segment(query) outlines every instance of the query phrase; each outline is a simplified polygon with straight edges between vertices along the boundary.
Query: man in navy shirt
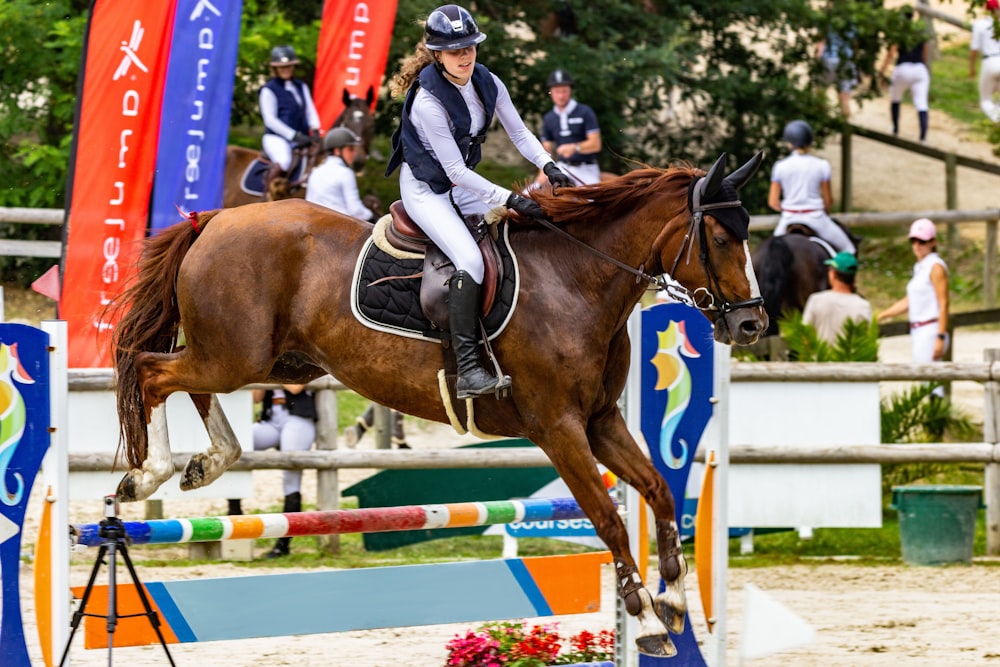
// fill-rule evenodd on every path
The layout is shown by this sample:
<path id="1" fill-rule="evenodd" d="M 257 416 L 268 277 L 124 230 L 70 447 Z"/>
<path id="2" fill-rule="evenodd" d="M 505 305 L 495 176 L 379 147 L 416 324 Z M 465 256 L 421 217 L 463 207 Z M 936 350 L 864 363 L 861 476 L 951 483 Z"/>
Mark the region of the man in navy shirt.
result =
<path id="1" fill-rule="evenodd" d="M 544 115 L 541 139 L 544 147 L 554 158 L 561 170 L 569 174 L 576 184 L 590 184 L 600 182 L 600 168 L 597 160 L 602 147 L 600 128 L 596 115 L 590 107 L 572 98 L 573 77 L 565 70 L 557 69 L 548 76 L 547 85 L 554 107 Z M 540 171 L 536 184 L 543 184 L 547 182 Z"/>

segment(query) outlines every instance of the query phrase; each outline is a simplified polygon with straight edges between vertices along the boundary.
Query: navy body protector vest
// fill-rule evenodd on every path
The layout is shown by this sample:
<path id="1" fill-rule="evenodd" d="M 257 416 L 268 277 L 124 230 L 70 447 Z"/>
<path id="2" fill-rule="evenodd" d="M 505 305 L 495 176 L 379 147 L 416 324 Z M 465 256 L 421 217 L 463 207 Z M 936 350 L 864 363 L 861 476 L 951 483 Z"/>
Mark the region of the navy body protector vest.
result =
<path id="1" fill-rule="evenodd" d="M 285 88 L 284 80 L 276 77 L 269 80 L 264 87 L 268 88 L 275 94 L 278 103 L 277 116 L 284 123 L 298 132 L 308 134 L 310 129 L 307 120 L 304 105 L 300 106 L 294 95 Z M 296 78 L 291 80 L 304 104 L 305 100 L 304 83 Z M 271 134 L 277 134 L 267 128 L 266 133 Z"/>
<path id="2" fill-rule="evenodd" d="M 473 170 L 482 158 L 481 146 L 495 114 L 498 89 L 492 75 L 486 67 L 480 64 L 475 66 L 471 81 L 485 108 L 486 122 L 479 134 L 471 136 L 471 118 L 465 100 L 455 86 L 432 64 L 424 68 L 407 94 L 399 126 L 392 136 L 392 154 L 387 165 L 386 176 L 391 175 L 404 160 L 410 167 L 415 177 L 428 184 L 434 193 L 443 194 L 452 188 L 451 181 L 437 160 L 425 149 L 409 117 L 416 92 L 421 86 L 441 102 L 452 123 L 452 131 L 467 167 Z"/>

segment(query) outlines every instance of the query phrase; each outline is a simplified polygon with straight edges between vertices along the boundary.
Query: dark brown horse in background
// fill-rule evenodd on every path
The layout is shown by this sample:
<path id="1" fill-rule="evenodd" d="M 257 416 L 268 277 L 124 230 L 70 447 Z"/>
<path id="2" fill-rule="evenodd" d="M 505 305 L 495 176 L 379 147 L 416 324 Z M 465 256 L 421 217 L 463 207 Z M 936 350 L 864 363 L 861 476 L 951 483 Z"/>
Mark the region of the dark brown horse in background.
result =
<path id="1" fill-rule="evenodd" d="M 662 273 L 669 271 L 678 285 L 671 292 L 699 308 L 714 324 L 716 341 L 749 345 L 765 330 L 768 321 L 753 277 L 745 226 L 735 232 L 714 217 L 722 208 L 740 210 L 737 191 L 760 165 L 760 154 L 726 178 L 723 155 L 706 176 L 694 168 L 639 169 L 605 183 L 531 195 L 553 220 L 554 228 L 523 219 L 508 232 L 520 269 L 520 291 L 507 327 L 492 341 L 496 359 L 515 381 L 512 396 L 486 397 L 453 406 L 461 423 L 474 422 L 482 432 L 529 439 L 544 450 L 613 555 L 620 589 L 628 612 L 639 618 L 639 650 L 656 656 L 676 652 L 666 628 L 683 631 L 687 606 L 683 582 L 686 572 L 670 489 L 632 437 L 617 404 L 629 373 L 630 343 L 626 323 L 635 305 Z M 287 200 L 203 213 L 146 240 L 136 281 L 119 304 L 124 312 L 114 334 L 118 408 L 130 470 L 119 485 L 118 494 L 126 502 L 146 498 L 173 473 L 166 428 L 165 400 L 173 392 L 189 393 L 210 435 L 211 447 L 191 459 L 180 482 L 184 490 L 209 484 L 240 456 L 241 449 L 215 395 L 255 383 L 307 383 L 327 372 L 369 400 L 427 420 L 451 423 L 439 387 L 439 368 L 454 375 L 454 355 L 438 343 L 398 336 L 366 327 L 352 315 L 352 278 L 357 258 L 373 231 L 370 224 L 303 201 Z M 630 550 L 626 529 L 603 484 L 595 462 L 601 463 L 640 492 L 655 513 L 660 572 L 667 589 L 655 597 L 645 588 Z M 180 329 L 186 346 L 177 347 Z"/>
<path id="2" fill-rule="evenodd" d="M 752 254 L 754 267 L 769 319 L 769 325 L 765 335 L 777 335 L 779 319 L 794 310 L 802 311 L 809 296 L 813 293 L 829 288 L 827 267 L 822 263 L 831 256 L 825 246 L 815 241 L 812 236 L 800 233 L 791 233 L 781 236 L 771 236 L 764 240 Z"/>
<path id="3" fill-rule="evenodd" d="M 247 169 L 259 158 L 263 157 L 263 152 L 229 144 L 227 148 L 224 182 L 224 196 L 223 207 L 228 208 L 253 203 L 296 197 L 301 198 L 305 196 L 305 186 L 309 171 L 316 164 L 308 164 L 301 181 L 293 182 L 283 178 L 277 178 L 272 181 L 271 191 L 261 196 L 246 192 L 240 185 Z M 374 100 L 374 89 L 370 86 L 365 98 L 351 96 L 345 88 L 343 92 L 344 110 L 329 128 L 344 126 L 352 130 L 363 140 L 358 149 L 352 166 L 357 173 L 363 169 L 370 151 L 374 133 L 374 119 L 371 112 L 371 106 Z M 306 151 L 300 151 L 299 159 L 315 160 L 318 151 L 313 151 L 311 158 Z"/>

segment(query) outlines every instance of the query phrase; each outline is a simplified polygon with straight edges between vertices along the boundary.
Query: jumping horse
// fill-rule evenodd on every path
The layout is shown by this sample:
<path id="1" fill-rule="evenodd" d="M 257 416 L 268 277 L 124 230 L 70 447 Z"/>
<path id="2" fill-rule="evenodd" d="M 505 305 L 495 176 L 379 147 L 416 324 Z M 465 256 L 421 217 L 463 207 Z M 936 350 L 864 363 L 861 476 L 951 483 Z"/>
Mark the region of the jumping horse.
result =
<path id="1" fill-rule="evenodd" d="M 228 208 L 251 203 L 295 197 L 301 198 L 305 196 L 305 182 L 312 164 L 308 164 L 301 178 L 294 182 L 285 179 L 275 178 L 272 184 L 271 192 L 259 195 L 250 193 L 243 188 L 242 182 L 246 173 L 262 155 L 260 151 L 229 144 L 226 154 L 223 207 Z M 374 132 L 374 121 L 370 106 L 374 100 L 374 89 L 370 86 L 365 98 L 352 96 L 345 88 L 343 92 L 344 109 L 333 123 L 330 129 L 342 126 L 352 130 L 362 139 L 362 143 L 358 148 L 352 166 L 357 173 L 363 169 L 370 151 Z M 301 151 L 298 159 L 310 159 L 306 151 Z M 311 158 L 315 160 L 315 150 Z M 262 170 L 266 171 L 266 162 Z"/>
<path id="2" fill-rule="evenodd" d="M 529 439 L 544 450 L 612 553 L 620 592 L 629 613 L 639 618 L 639 651 L 663 657 L 677 652 L 667 631 L 683 632 L 687 605 L 683 582 L 687 569 L 675 520 L 675 502 L 666 483 L 632 437 L 617 404 L 629 372 L 630 346 L 626 320 L 647 289 L 660 286 L 697 308 L 714 323 L 714 338 L 722 343 L 751 344 L 765 331 L 767 318 L 752 270 L 747 235 L 749 217 L 738 199 L 738 191 L 757 170 L 761 153 L 726 177 L 724 154 L 707 173 L 691 167 L 641 168 L 607 182 L 531 195 L 547 213 L 548 221 L 525 220 L 510 212 L 509 237 L 520 267 L 519 296 L 505 330 L 492 341 L 493 353 L 513 379 L 513 393 L 503 398 L 486 397 L 453 406 L 464 420 L 470 411 L 482 432 Z M 372 401 L 425 419 L 450 423 L 439 387 L 438 369 L 455 370 L 453 354 L 439 344 L 367 328 L 353 316 L 350 297 L 357 256 L 373 232 L 370 224 L 303 201 L 285 200 L 197 214 L 145 241 L 136 278 L 119 303 L 122 317 L 112 337 L 121 435 L 130 468 L 117 490 L 124 502 L 145 499 L 173 473 L 166 428 L 165 400 L 173 392 L 189 393 L 210 435 L 211 448 L 192 457 L 182 476 L 181 489 L 193 489 L 212 482 L 241 455 L 239 445 L 216 396 L 253 383 L 305 383 L 327 373 Z M 642 493 L 655 515 L 660 568 L 667 590 L 654 597 L 644 586 L 629 546 L 625 527 L 598 473 L 597 461 Z M 177 346 L 180 329 L 186 345 Z"/>

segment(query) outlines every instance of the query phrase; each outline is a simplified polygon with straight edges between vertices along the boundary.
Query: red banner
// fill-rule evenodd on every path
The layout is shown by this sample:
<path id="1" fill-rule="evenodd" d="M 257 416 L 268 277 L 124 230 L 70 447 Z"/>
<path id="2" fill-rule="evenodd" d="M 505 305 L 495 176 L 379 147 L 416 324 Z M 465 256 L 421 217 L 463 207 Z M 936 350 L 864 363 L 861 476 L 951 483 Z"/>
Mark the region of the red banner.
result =
<path id="1" fill-rule="evenodd" d="M 84 55 L 82 93 L 78 109 L 68 189 L 69 215 L 64 237 L 64 251 L 60 317 L 68 322 L 70 368 L 110 366 L 109 339 L 115 323 L 105 311 L 131 276 L 146 231 L 149 202 L 154 172 L 163 87 L 169 54 L 176 1 L 93 0 Z"/>
<path id="2" fill-rule="evenodd" d="M 343 94 L 345 88 L 352 96 L 364 98 L 370 86 L 374 88 L 376 100 L 386 66 L 398 0 L 325 0 L 318 46 L 316 74 L 313 88 L 314 100 L 323 128 L 329 128 L 344 109 Z M 372 108 L 373 113 L 376 103 L 373 99 Z"/>

